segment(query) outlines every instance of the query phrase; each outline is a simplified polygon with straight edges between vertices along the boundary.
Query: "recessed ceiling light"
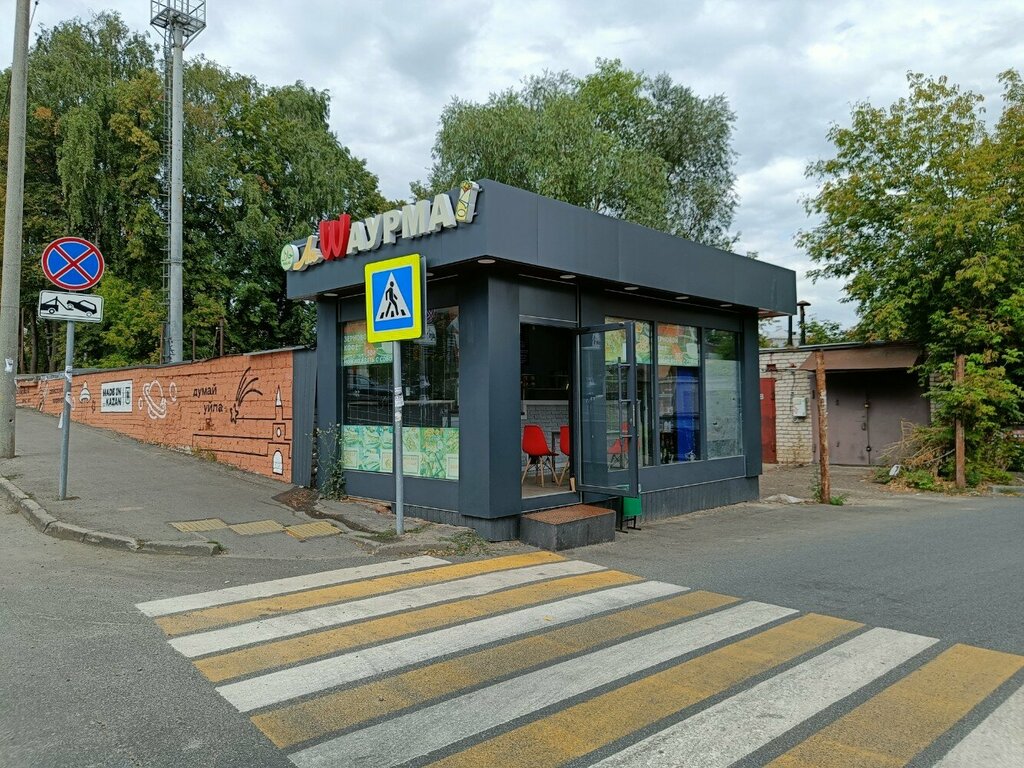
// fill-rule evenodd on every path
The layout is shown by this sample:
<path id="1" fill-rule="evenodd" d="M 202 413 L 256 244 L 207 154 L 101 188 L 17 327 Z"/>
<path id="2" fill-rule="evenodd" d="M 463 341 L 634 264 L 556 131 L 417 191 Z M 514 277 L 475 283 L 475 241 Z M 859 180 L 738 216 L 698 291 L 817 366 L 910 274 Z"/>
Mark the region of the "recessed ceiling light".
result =
<path id="1" fill-rule="evenodd" d="M 338 293 L 329 292 L 322 294 L 326 297 L 337 297 Z"/>
<path id="2" fill-rule="evenodd" d="M 723 303 L 719 305 L 723 308 L 725 308 L 733 306 L 733 304 L 731 303 Z"/>
<path id="3" fill-rule="evenodd" d="M 575 279 L 576 275 L 574 274 L 563 274 L 558 277 L 563 280 L 568 280 Z"/>
<path id="4" fill-rule="evenodd" d="M 690 297 L 686 295 L 679 295 L 674 298 L 677 300 L 688 300 Z"/>
<path id="5" fill-rule="evenodd" d="M 434 276 L 434 273 L 429 271 L 428 270 L 425 274 L 428 278 Z"/>
<path id="6" fill-rule="evenodd" d="M 626 286 L 623 290 L 630 291 L 635 291 L 639 289 L 638 286 Z"/>
<path id="7" fill-rule="evenodd" d="M 491 258 L 480 258 L 482 259 L 478 259 L 478 263 L 486 265 L 494 264 L 495 263 L 495 259 Z"/>

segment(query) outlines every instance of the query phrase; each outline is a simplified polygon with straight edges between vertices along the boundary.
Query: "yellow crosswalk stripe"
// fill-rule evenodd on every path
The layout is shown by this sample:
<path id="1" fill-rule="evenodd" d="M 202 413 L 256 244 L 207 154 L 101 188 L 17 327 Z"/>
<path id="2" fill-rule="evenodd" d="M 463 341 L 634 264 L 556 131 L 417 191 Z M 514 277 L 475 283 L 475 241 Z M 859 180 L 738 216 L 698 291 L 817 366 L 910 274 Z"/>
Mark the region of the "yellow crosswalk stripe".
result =
<path id="1" fill-rule="evenodd" d="M 217 682 L 351 649 L 365 644 L 385 642 L 417 632 L 449 626 L 468 620 L 549 601 L 588 591 L 642 581 L 639 577 L 617 571 L 599 571 L 511 589 L 492 594 L 424 608 L 296 637 L 292 637 L 197 660 L 196 665 L 209 680 Z"/>
<path id="2" fill-rule="evenodd" d="M 499 765 L 505 768 L 527 768 L 562 765 L 744 681 L 863 626 L 855 622 L 813 614 L 808 614 L 740 641 L 640 679 L 544 718 L 482 742 L 432 764 L 446 768 L 474 768 Z"/>
<path id="3" fill-rule="evenodd" d="M 252 720 L 277 746 L 285 748 L 438 698 L 570 656 L 704 612 L 738 602 L 738 598 L 707 592 L 695 592 L 628 609 L 442 662 L 254 716 Z"/>
<path id="4" fill-rule="evenodd" d="M 314 607 L 487 573 L 561 561 L 565 559 L 551 552 L 535 552 L 445 566 L 308 590 L 300 592 L 225 605 L 156 618 L 156 623 L 171 637 L 236 623 Z"/>
<path id="5" fill-rule="evenodd" d="M 771 763 L 772 768 L 892 768 L 905 765 L 1024 666 L 1024 657 L 963 645 L 955 645 L 906 677 L 895 683 L 803 742 Z"/>

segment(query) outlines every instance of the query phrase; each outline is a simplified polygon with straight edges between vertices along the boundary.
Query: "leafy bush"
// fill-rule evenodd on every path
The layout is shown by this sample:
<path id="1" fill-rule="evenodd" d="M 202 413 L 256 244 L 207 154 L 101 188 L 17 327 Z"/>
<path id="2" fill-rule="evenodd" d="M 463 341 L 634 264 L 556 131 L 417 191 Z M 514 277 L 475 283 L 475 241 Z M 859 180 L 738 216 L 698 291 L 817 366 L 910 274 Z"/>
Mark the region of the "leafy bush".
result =
<path id="1" fill-rule="evenodd" d="M 903 476 L 903 480 L 909 486 L 921 490 L 933 491 L 941 489 L 936 475 L 929 471 L 924 469 L 915 469 L 906 472 Z"/>

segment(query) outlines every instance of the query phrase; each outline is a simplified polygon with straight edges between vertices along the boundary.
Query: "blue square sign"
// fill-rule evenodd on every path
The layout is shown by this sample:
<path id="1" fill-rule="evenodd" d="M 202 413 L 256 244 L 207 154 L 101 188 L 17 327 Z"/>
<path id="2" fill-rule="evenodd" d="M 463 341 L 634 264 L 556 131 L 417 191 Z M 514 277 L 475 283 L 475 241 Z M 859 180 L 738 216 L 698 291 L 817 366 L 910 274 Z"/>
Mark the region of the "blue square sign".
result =
<path id="1" fill-rule="evenodd" d="M 418 254 L 368 264 L 365 269 L 367 335 L 368 341 L 375 342 L 419 338 L 422 334 L 423 296 L 421 258 Z"/>

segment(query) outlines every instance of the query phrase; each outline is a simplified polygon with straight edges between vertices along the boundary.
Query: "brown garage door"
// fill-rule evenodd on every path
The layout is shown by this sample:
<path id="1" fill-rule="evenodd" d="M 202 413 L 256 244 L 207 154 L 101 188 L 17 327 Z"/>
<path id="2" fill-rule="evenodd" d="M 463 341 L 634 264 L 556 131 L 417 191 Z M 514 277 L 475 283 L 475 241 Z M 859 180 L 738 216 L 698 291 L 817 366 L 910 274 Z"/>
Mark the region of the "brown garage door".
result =
<path id="1" fill-rule="evenodd" d="M 888 447 L 901 438 L 901 422 L 925 423 L 929 422 L 929 408 L 916 377 L 904 371 L 876 371 L 872 372 L 840 372 L 827 374 L 828 419 L 829 425 L 830 463 L 844 465 L 865 465 L 882 463 L 882 457 Z"/>

